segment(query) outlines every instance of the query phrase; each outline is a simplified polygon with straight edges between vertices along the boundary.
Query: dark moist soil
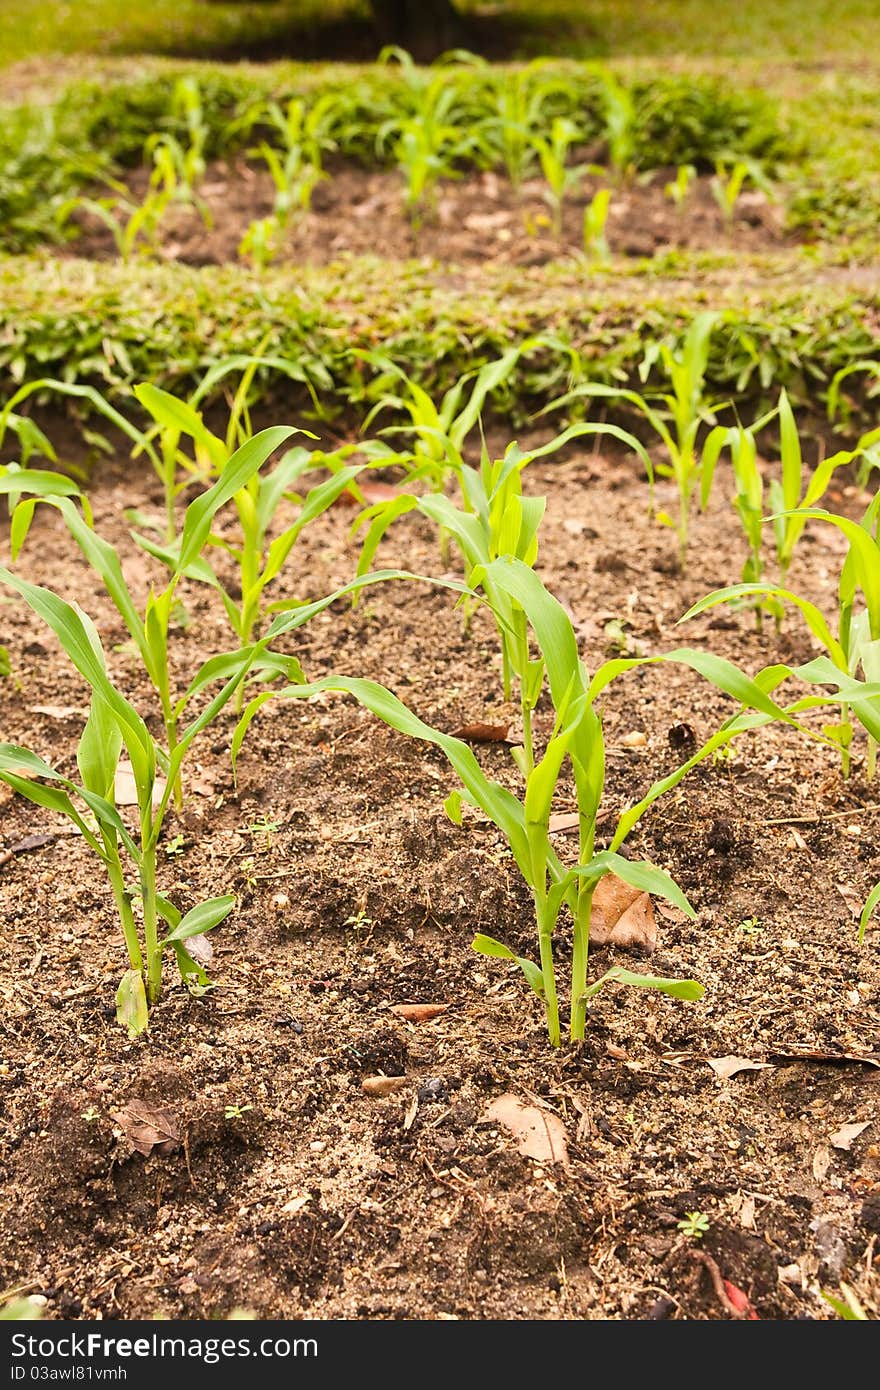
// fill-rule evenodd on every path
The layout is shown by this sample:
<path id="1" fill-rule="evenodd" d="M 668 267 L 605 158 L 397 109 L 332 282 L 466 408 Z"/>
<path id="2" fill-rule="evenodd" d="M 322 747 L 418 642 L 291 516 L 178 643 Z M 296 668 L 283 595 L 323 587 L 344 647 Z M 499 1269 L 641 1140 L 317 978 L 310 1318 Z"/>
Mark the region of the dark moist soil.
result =
<path id="1" fill-rule="evenodd" d="M 474 931 L 487 932 L 533 955 L 531 904 L 500 834 L 474 813 L 456 828 L 441 807 L 455 780 L 438 750 L 396 734 L 343 696 L 269 704 L 251 726 L 234 786 L 229 751 L 234 716 L 224 717 L 195 745 L 182 815 L 169 818 L 161 852 L 164 889 L 184 909 L 210 894 L 237 893 L 236 910 L 213 934 L 212 991 L 192 998 L 166 967 L 166 988 L 147 1035 L 129 1042 L 114 1020 L 114 993 L 125 963 L 109 890 L 82 841 L 55 815 L 0 788 L 0 1037 L 0 1288 L 42 1296 L 48 1319 L 222 1318 L 237 1308 L 277 1319 L 721 1320 L 740 1314 L 778 1320 L 835 1318 L 822 1293 L 849 1284 L 872 1319 L 880 1312 L 880 1014 L 877 928 L 858 946 L 856 913 L 880 871 L 880 795 L 864 778 L 861 742 L 847 782 L 832 752 L 780 726 L 749 735 L 654 806 L 628 844 L 674 874 L 696 910 L 696 920 L 657 902 L 658 945 L 649 959 L 609 947 L 592 953 L 592 976 L 612 965 L 703 982 L 698 1003 L 612 986 L 591 1001 L 584 1044 L 549 1048 L 539 1002 L 512 964 L 472 952 Z M 590 668 L 615 651 L 664 652 L 689 641 L 753 670 L 775 660 L 808 660 L 812 643 L 796 615 L 758 636 L 751 614 L 721 610 L 676 629 L 676 620 L 698 596 L 737 577 L 744 555 L 722 469 L 708 515 L 695 518 L 688 574 L 675 571 L 672 534 L 649 521 L 641 464 L 625 454 L 570 452 L 526 471 L 526 490 L 549 498 L 539 571 L 572 615 Z M 431 723 L 450 732 L 479 721 L 516 729 L 515 711 L 502 702 L 495 634 L 481 613 L 468 635 L 448 593 L 413 582 L 375 586 L 354 609 L 340 601 L 292 642 L 310 676 L 336 671 L 381 679 Z M 617 681 L 604 700 L 608 777 L 603 844 L 620 810 L 675 767 L 731 713 L 731 703 L 682 666 L 640 668 Z M 87 692 L 47 631 L 12 597 L 1 600 L 0 631 L 13 671 L 0 685 L 2 738 L 28 745 L 71 775 Z M 52 510 L 39 511 L 19 572 L 78 601 L 98 622 L 114 679 L 147 716 L 157 708 L 113 608 Z M 158 509 L 158 487 L 122 454 L 94 478 L 95 524 L 119 549 L 139 603 L 162 574 L 129 540 L 122 508 Z M 353 576 L 352 510 L 340 506 L 306 530 L 275 596 L 319 597 Z M 213 592 L 184 584 L 187 623 L 173 633 L 173 677 L 180 690 L 205 656 L 233 645 Z M 843 545 L 837 531 L 809 528 L 791 573 L 791 586 L 830 609 Z M 508 1093 L 558 1119 L 568 1150 L 528 1158 L 488 1107 Z M 412 517 L 390 532 L 379 561 L 442 574 L 436 534 Z M 162 1109 L 169 1139 L 146 1158 L 124 1136 L 124 1112 Z M 476 745 L 482 764 L 516 790 L 519 780 L 506 742 Z M 842 474 L 828 504 L 856 515 L 866 499 Z M 406 1003 L 445 1005 L 429 1022 L 410 1023 L 391 1010 Z M 399 1078 L 399 1090 L 376 1097 L 362 1083 L 380 1076 Z M 691 1213 L 706 1218 L 702 1239 L 680 1228 Z M 563 979 L 570 955 L 563 926 L 557 949 Z M 566 781 L 556 809 L 571 811 L 574 791 Z M 734 1057 L 747 1068 L 726 1076 L 720 1059 Z M 669 484 L 659 484 L 658 506 L 673 506 Z"/>
<path id="2" fill-rule="evenodd" d="M 518 195 L 508 181 L 491 172 L 440 182 L 434 206 L 427 208 L 418 226 L 406 215 L 403 180 L 397 172 L 365 170 L 339 163 L 315 189 L 310 211 L 291 224 L 277 258 L 282 262 L 325 264 L 346 255 L 380 254 L 397 260 L 420 256 L 464 263 L 471 261 L 540 265 L 563 254 L 584 252 L 584 208 L 607 181 L 586 174 L 565 200 L 561 238 L 554 235 L 541 179 L 528 180 Z M 774 249 L 793 241 L 783 230 L 784 209 L 757 189 L 741 194 L 731 224 L 727 226 L 707 176 L 695 180 L 680 213 L 663 190 L 676 170 L 659 170 L 612 187 L 606 231 L 610 254 L 644 258 L 669 248 L 718 249 L 759 252 Z M 242 239 L 251 223 L 272 213 L 275 187 L 265 168 L 241 162 L 213 164 L 199 190 L 206 217 L 191 206 L 170 207 L 160 228 L 158 254 L 163 258 L 199 265 L 236 261 Z M 94 215 L 81 210 L 74 219 L 83 231 L 67 244 L 67 253 L 90 258 L 113 258 L 118 254 L 111 233 Z M 148 172 L 138 169 L 129 179 L 132 200 L 139 203 L 148 191 Z"/>

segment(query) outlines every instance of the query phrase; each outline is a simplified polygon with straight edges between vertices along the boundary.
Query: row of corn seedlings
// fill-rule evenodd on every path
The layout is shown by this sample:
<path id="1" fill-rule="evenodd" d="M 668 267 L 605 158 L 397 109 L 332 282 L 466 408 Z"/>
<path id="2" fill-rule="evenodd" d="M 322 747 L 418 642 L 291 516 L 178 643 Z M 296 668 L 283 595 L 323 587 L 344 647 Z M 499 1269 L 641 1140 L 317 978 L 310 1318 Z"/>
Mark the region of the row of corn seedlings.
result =
<path id="1" fill-rule="evenodd" d="M 553 942 L 566 909 L 574 947 L 567 994 L 570 1038 L 582 1038 L 588 999 L 614 981 L 694 999 L 699 983 L 640 976 L 617 967 L 588 983 L 590 914 L 596 885 L 608 872 L 691 911 L 679 887 L 655 866 L 626 859 L 618 851 L 643 814 L 697 764 L 742 733 L 779 719 L 849 756 L 854 720 L 868 732 L 870 772 L 880 731 L 880 556 L 874 503 L 860 523 L 817 510 L 815 481 L 803 491 L 794 420 L 784 396 L 777 410 L 787 453 L 779 495 L 786 557 L 805 524 L 817 518 L 840 527 L 850 544 L 841 574 L 838 636 L 810 601 L 779 586 L 754 580 L 705 597 L 685 618 L 721 601 L 768 599 L 797 606 L 828 655 L 798 668 L 776 665 L 750 677 L 713 653 L 687 647 L 648 657 L 607 661 L 591 675 L 580 656 L 571 621 L 535 572 L 544 500 L 523 494 L 522 477 L 530 462 L 583 435 L 607 432 L 628 444 L 652 468 L 643 444 L 618 426 L 580 422 L 531 453 L 513 444 L 494 460 L 484 445 L 479 468 L 464 461 L 463 446 L 489 392 L 512 363 L 491 364 L 468 385 L 460 383 L 438 408 L 402 375 L 416 442 L 401 451 L 376 442 L 353 464 L 349 447 L 329 454 L 288 445 L 292 426 L 251 433 L 244 391 L 236 394 L 225 439 L 209 431 L 197 406 L 144 383 L 137 395 L 154 423 L 145 433 L 127 426 L 137 448 L 149 454 L 163 481 L 168 506 L 163 537 L 135 539 L 167 569 L 168 581 L 138 610 L 117 551 L 96 532 L 87 499 L 65 475 L 27 466 L 48 441 L 9 403 L 0 419 L 22 442 L 22 461 L 0 472 L 0 493 L 9 499 L 12 558 L 16 563 L 38 505 L 55 506 L 122 618 L 157 696 L 163 734 L 160 739 L 111 679 L 96 624 L 62 597 L 3 568 L 0 577 L 51 628 L 93 695 L 77 754 L 79 781 L 65 777 L 29 749 L 0 744 L 0 779 L 34 802 L 69 817 L 106 869 L 130 963 L 117 992 L 118 1017 L 133 1036 L 143 1031 L 161 991 L 163 956 L 172 948 L 183 981 L 197 993 L 208 985 L 194 942 L 226 917 L 235 900 L 225 893 L 183 915 L 160 890 L 157 848 L 166 817 L 184 796 L 184 764 L 194 741 L 234 700 L 241 716 L 233 743 L 233 760 L 257 711 L 268 698 L 306 698 L 323 689 L 348 692 L 392 727 L 440 747 L 460 783 L 445 803 L 452 819 L 461 820 L 463 803 L 478 807 L 501 831 L 534 900 L 538 960 L 518 956 L 503 943 L 482 935 L 473 942 L 479 952 L 514 959 L 545 1006 L 550 1043 L 560 1044 L 560 978 Z M 486 605 L 498 630 L 500 673 L 506 695 L 516 693 L 523 716 L 523 744 L 514 750 L 512 787 L 487 777 L 469 745 L 424 723 L 384 686 L 345 674 L 310 683 L 297 660 L 275 644 L 344 596 L 355 597 L 367 585 L 404 579 L 442 585 L 469 611 Z M 696 753 L 621 816 L 609 845 L 597 844 L 606 767 L 600 701 L 606 688 L 635 666 L 656 661 L 683 662 L 734 700 L 735 711 Z M 354 525 L 365 536 L 358 572 L 349 584 L 311 604 L 288 597 L 267 603 L 264 593 L 281 574 L 304 527 L 347 489 L 357 498 L 359 471 L 380 461 L 408 467 L 409 484 L 391 502 L 363 508 Z M 182 577 L 218 591 L 235 643 L 207 660 L 182 693 L 174 682 L 171 613 Z M 454 545 L 462 562 L 463 582 L 370 568 L 382 536 L 398 516 L 416 507 L 436 524 L 445 546 Z M 576 859 L 564 863 L 549 838 L 549 818 L 563 775 L 574 780 L 580 829 Z M 677 465 L 670 448 L 670 472 L 691 496 L 695 451 L 689 420 L 674 418 L 675 432 L 661 437 L 691 459 Z M 115 773 L 123 753 L 132 765 L 138 798 L 138 830 L 127 827 L 114 800 Z M 751 456 L 740 438 L 710 432 L 699 467 L 710 476 L 723 447 Z M 555 712 L 554 732 L 542 747 L 534 737 L 532 714 L 544 694 Z M 240 583 L 225 587 L 209 557 L 218 545 L 234 557 Z M 817 732 L 799 716 L 829 706 L 838 718 Z M 216 522 L 229 507 L 235 510 L 237 540 Z M 810 688 L 794 700 L 779 693 L 789 678 Z M 703 319 L 691 330 L 701 355 L 710 325 Z M 245 382 L 259 359 L 233 359 Z M 282 502 L 300 507 L 292 524 L 279 520 Z M 692 399 L 673 372 L 673 402 Z M 180 510 L 179 495 L 190 487 L 197 494 Z M 866 902 L 862 934 L 880 889 Z M 823 468 L 826 481 L 840 457 Z"/>
<path id="2" fill-rule="evenodd" d="M 355 88 L 323 93 L 309 102 L 302 96 L 253 102 L 230 121 L 229 138 L 244 143 L 248 156 L 264 164 L 275 188 L 272 212 L 248 226 L 238 253 L 262 267 L 276 257 L 291 224 L 309 213 L 314 188 L 327 177 L 327 155 L 372 143 L 374 159 L 400 170 L 405 211 L 415 227 L 435 212 L 439 180 L 458 178 L 468 168 L 503 170 L 517 192 L 528 179 L 540 176 L 554 234 L 561 236 L 564 200 L 591 173 L 608 181 L 585 206 L 583 229 L 584 252 L 595 259 L 607 255 L 605 228 L 613 189 L 638 171 L 638 104 L 633 92 L 609 70 L 594 64 L 595 108 L 579 108 L 577 81 L 536 61 L 497 82 L 473 55 L 460 54 L 456 62 L 426 71 L 416 66 L 405 50 L 388 49 L 380 60 L 397 64 L 408 99 L 388 115 L 366 109 Z M 114 183 L 106 197 L 71 196 L 59 208 L 60 224 L 71 231 L 74 212 L 90 212 L 109 229 L 121 258 L 158 253 L 161 224 L 172 207 L 192 207 L 210 227 L 212 214 L 198 190 L 205 174 L 210 132 L 195 77 L 178 78 L 171 96 L 170 117 L 179 133 L 156 131 L 145 140 L 144 159 L 151 175 L 142 201 L 136 202 L 124 184 Z M 728 223 L 746 182 L 771 190 L 759 161 L 730 148 L 715 152 L 712 188 Z M 684 209 L 697 167 L 682 163 L 667 190 L 679 210 Z M 604 162 L 577 156 L 598 147 Z"/>

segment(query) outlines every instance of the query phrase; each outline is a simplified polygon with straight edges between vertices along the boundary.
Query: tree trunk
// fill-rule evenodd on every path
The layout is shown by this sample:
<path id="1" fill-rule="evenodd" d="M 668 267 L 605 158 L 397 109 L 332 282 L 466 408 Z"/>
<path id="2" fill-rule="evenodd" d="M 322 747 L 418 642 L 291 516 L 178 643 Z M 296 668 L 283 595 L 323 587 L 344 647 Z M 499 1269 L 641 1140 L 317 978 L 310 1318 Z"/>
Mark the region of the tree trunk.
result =
<path id="1" fill-rule="evenodd" d="M 463 44 L 464 31 L 461 17 L 450 0 L 370 0 L 377 38 L 381 45 L 396 45 L 407 50 L 418 62 L 430 62 L 444 52 Z"/>

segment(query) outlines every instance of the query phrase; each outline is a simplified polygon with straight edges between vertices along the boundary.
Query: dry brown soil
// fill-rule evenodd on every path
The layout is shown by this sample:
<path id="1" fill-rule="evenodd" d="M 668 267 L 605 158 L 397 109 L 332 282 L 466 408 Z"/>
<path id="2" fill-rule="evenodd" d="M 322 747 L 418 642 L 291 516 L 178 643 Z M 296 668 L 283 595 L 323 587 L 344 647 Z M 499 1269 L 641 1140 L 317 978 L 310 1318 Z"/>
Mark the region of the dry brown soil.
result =
<path id="1" fill-rule="evenodd" d="M 473 814 L 456 828 L 441 810 L 454 779 L 440 751 L 394 733 L 345 697 L 269 704 L 250 730 L 235 786 L 230 767 L 231 714 L 196 744 L 183 809 L 163 833 L 162 884 L 182 908 L 225 890 L 237 893 L 235 913 L 214 933 L 213 991 L 194 999 L 171 975 L 147 1035 L 130 1042 L 114 1021 L 114 992 L 125 963 L 109 890 L 83 842 L 53 815 L 0 788 L 0 1288 L 42 1295 L 48 1319 L 222 1318 L 236 1307 L 280 1319 L 724 1320 L 750 1307 L 759 1320 L 833 1319 L 822 1293 L 849 1284 L 872 1319 L 880 1309 L 880 936 L 874 926 L 858 946 L 856 912 L 880 872 L 880 795 L 864 778 L 862 743 L 849 781 L 830 750 L 778 726 L 743 738 L 728 758 L 705 764 L 644 819 L 629 847 L 673 872 L 697 912 L 693 921 L 657 902 L 658 946 L 649 960 L 611 949 L 593 953 L 592 974 L 614 964 L 703 982 L 698 1003 L 611 986 L 591 1002 L 584 1044 L 549 1048 L 539 1005 L 513 965 L 471 951 L 478 929 L 534 953 L 531 903 L 500 834 Z M 688 573 L 676 572 L 671 534 L 649 520 L 642 468 L 631 455 L 578 451 L 528 469 L 526 490 L 549 498 L 539 571 L 573 616 L 584 659 L 594 669 L 622 639 L 633 653 L 703 645 L 753 671 L 772 660 L 808 660 L 813 645 L 796 615 L 758 636 L 749 613 L 724 611 L 674 627 L 692 600 L 737 576 L 744 555 L 723 468 L 709 512 L 695 520 Z M 292 643 L 310 676 L 336 671 L 381 679 L 430 722 L 450 732 L 477 721 L 517 726 L 502 699 L 494 630 L 480 613 L 468 635 L 448 593 L 417 582 L 375 586 L 355 609 L 340 601 Z M 658 666 L 622 676 L 603 700 L 609 762 L 604 840 L 621 809 L 674 767 L 732 711 L 732 703 L 684 668 Z M 2 597 L 0 631 L 13 672 L 0 683 L 1 738 L 28 745 L 71 774 L 88 694 L 49 634 L 17 599 Z M 18 569 L 77 601 L 97 620 L 118 685 L 155 724 L 155 702 L 114 610 L 52 510 L 42 509 Z M 158 509 L 156 482 L 121 451 L 92 480 L 96 525 L 118 548 L 139 602 L 161 573 L 129 540 L 123 508 Z M 330 592 L 355 571 L 350 509 L 338 507 L 306 532 L 277 591 L 306 598 Z M 185 586 L 186 623 L 173 631 L 173 677 L 180 689 L 203 658 L 232 644 L 213 593 Z M 568 1162 L 526 1157 L 488 1107 L 508 1092 L 561 1122 Z M 790 582 L 830 611 L 842 546 L 837 532 L 817 525 L 806 532 Z M 436 535 L 418 518 L 391 532 L 380 558 L 424 574 L 442 573 Z M 161 1108 L 176 1138 L 147 1158 L 133 1150 L 116 1115 L 148 1106 Z M 519 779 L 505 743 L 478 745 L 483 765 L 516 790 Z M 391 1009 L 406 1002 L 447 1006 L 429 1022 L 408 1023 Z M 865 499 L 843 474 L 830 504 L 856 514 Z M 363 1080 L 384 1075 L 402 1083 L 388 1096 L 369 1095 Z M 706 1218 L 702 1238 L 681 1228 L 691 1213 Z M 715 1069 L 729 1056 L 750 1064 L 732 1076 Z M 557 951 L 563 979 L 569 955 L 563 926 Z M 564 781 L 557 810 L 573 808 L 573 788 Z M 8 523 L 1 522 L 0 559 L 8 561 Z M 273 419 L 301 423 L 279 402 Z"/>

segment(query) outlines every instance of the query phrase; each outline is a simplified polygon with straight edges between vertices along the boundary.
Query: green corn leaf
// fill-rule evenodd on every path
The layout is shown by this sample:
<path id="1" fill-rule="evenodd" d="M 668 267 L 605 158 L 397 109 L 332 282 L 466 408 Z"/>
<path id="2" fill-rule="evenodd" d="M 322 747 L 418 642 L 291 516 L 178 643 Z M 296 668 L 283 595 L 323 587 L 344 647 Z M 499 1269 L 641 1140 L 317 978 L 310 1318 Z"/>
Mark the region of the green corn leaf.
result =
<path id="1" fill-rule="evenodd" d="M 485 579 L 492 589 L 512 598 L 523 609 L 534 632 L 545 663 L 547 677 L 554 704 L 558 710 L 568 694 L 573 676 L 582 668 L 571 622 L 561 604 L 549 593 L 536 573 L 521 562 L 509 556 L 490 562 L 485 568 Z"/>
<path id="2" fill-rule="evenodd" d="M 631 861 L 611 851 L 602 851 L 585 865 L 578 866 L 570 872 L 588 883 L 595 882 L 610 872 L 637 890 L 658 896 L 672 903 L 694 920 L 696 913 L 682 891 L 668 873 L 645 861 Z"/>
<path id="3" fill-rule="evenodd" d="M 0 580 L 21 595 L 32 609 L 55 633 L 73 664 L 95 692 L 103 697 L 118 721 L 131 760 L 142 806 L 149 806 L 156 769 L 155 747 L 151 736 L 140 715 L 109 681 L 102 663 L 94 649 L 88 632 L 79 613 L 51 591 L 26 582 L 0 566 Z"/>
<path id="4" fill-rule="evenodd" d="M 6 470 L 0 469 L 0 495 L 21 494 L 30 494 L 41 497 L 76 496 L 81 492 L 79 486 L 65 475 L 48 470 L 18 468 Z"/>
<path id="5" fill-rule="evenodd" d="M 671 997 L 687 1000 L 697 1000 L 704 996 L 705 988 L 694 980 L 681 980 L 637 974 L 615 965 L 584 990 L 582 997 L 586 999 L 594 996 L 605 986 L 610 983 L 619 983 L 638 988 L 657 990 Z"/>
<path id="6" fill-rule="evenodd" d="M 149 383 L 142 383 L 134 386 L 134 393 L 139 401 L 162 429 L 184 434 L 192 439 L 205 450 L 214 468 L 219 471 L 223 468 L 228 452 L 224 441 L 207 429 L 201 416 L 190 404 Z"/>
<path id="7" fill-rule="evenodd" d="M 192 502 L 186 510 L 180 544 L 177 572 L 183 573 L 201 553 L 208 538 L 212 521 L 217 511 L 235 496 L 249 482 L 275 450 L 295 432 L 293 427 L 279 426 L 261 431 L 246 442 L 228 459 L 219 480 L 206 492 Z"/>
<path id="8" fill-rule="evenodd" d="M 798 507 L 801 495 L 802 479 L 802 457 L 799 436 L 794 416 L 787 394 L 784 389 L 780 393 L 778 410 L 780 426 L 780 445 L 782 476 L 782 489 L 786 510 L 792 510 Z"/>
<path id="9" fill-rule="evenodd" d="M 116 994 L 117 1021 L 127 1029 L 129 1038 L 133 1039 L 145 1032 L 149 1026 L 149 1014 L 143 977 L 140 971 L 132 969 L 124 973 Z"/>
<path id="10" fill-rule="evenodd" d="M 880 900 L 880 882 L 873 887 L 866 900 L 860 916 L 859 929 L 859 943 L 863 942 L 869 921 Z"/>
<path id="11" fill-rule="evenodd" d="M 824 616 L 816 606 L 782 586 L 757 582 L 735 585 L 713 591 L 693 605 L 677 622 L 682 623 L 720 604 L 745 598 L 776 597 L 797 607 L 802 614 L 810 630 L 828 652 L 832 659 L 845 670 L 847 665 L 845 655 L 839 643 L 833 636 Z"/>
<path id="12" fill-rule="evenodd" d="M 163 940 L 161 946 L 185 940 L 191 937 L 204 934 L 218 925 L 227 917 L 235 904 L 236 900 L 234 895 L 224 895 L 201 903 L 187 913 Z"/>
<path id="13" fill-rule="evenodd" d="M 509 948 L 497 940 L 482 933 L 477 933 L 471 943 L 472 949 L 484 955 L 511 960 L 517 964 L 522 971 L 530 987 L 541 1000 L 545 999 L 545 990 L 542 972 L 536 964 L 527 958 L 518 956 Z"/>
<path id="14" fill-rule="evenodd" d="M 37 505 L 37 498 L 28 498 L 17 503 L 12 513 L 10 525 L 10 551 L 12 562 L 17 561 L 30 529 Z"/>

